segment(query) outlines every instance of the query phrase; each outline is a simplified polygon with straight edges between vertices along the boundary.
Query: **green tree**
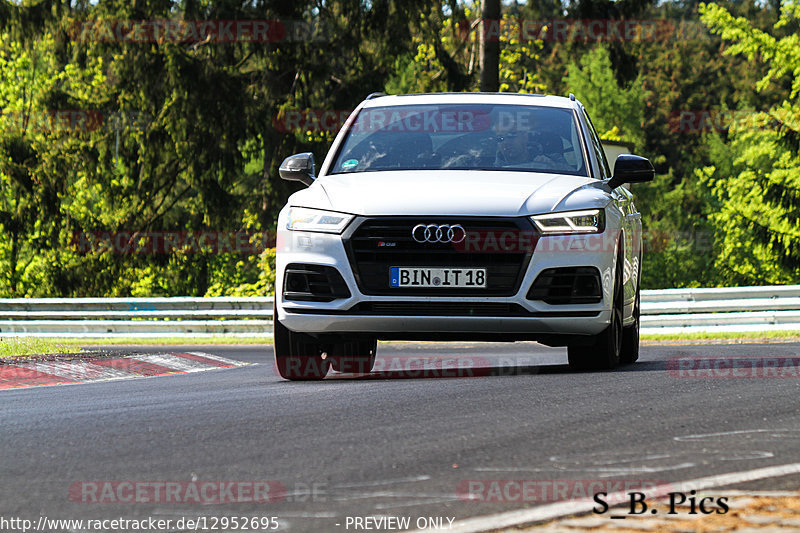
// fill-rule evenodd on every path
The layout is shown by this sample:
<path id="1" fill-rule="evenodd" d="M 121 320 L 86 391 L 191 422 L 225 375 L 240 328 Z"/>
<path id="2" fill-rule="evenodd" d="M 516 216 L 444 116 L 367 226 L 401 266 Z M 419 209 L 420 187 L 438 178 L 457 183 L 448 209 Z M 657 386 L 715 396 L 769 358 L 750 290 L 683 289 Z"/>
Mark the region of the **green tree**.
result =
<path id="1" fill-rule="evenodd" d="M 763 93 L 784 86 L 783 101 L 759 113 L 734 114 L 727 142 L 714 142 L 716 163 L 697 172 L 709 186 L 717 203 L 710 217 L 720 246 L 714 259 L 726 282 L 738 284 L 797 283 L 800 279 L 800 184 L 800 102 L 800 38 L 796 33 L 800 17 L 800 4 L 792 2 L 783 4 L 783 11 L 773 30 L 775 34 L 786 33 L 781 38 L 755 28 L 745 17 L 736 17 L 717 4 L 700 4 L 702 19 L 709 28 L 731 44 L 724 53 L 728 56 L 741 55 L 751 62 L 762 61 L 768 70 L 755 87 Z"/>
<path id="2" fill-rule="evenodd" d="M 32 5 L 0 2 L 0 100 L 5 116 L 46 116 L 60 110 L 79 110 L 102 117 L 101 127 L 84 129 L 30 128 L 0 130 L 0 224 L 7 237 L 0 246 L 0 294 L 70 296 L 93 295 L 196 295 L 225 293 L 239 285 L 268 291 L 263 256 L 203 253 L 136 254 L 78 253 L 72 243 L 73 233 L 100 231 L 125 232 L 268 231 L 274 226 L 275 215 L 295 186 L 278 179 L 278 163 L 290 153 L 311 150 L 322 156 L 332 136 L 278 130 L 271 125 L 281 111 L 289 108 L 333 110 L 353 108 L 368 92 L 382 88 L 396 59 L 408 51 L 421 9 L 430 7 L 426 1 L 376 0 L 368 3 L 346 0 L 285 2 L 276 0 L 198 2 L 161 0 L 81 2 L 46 0 Z M 291 33 L 297 20 L 312 32 L 269 41 L 200 42 L 177 39 L 120 39 L 116 33 L 107 38 L 116 21 L 230 21 L 281 20 Z"/>
<path id="3" fill-rule="evenodd" d="M 642 127 L 644 108 L 644 96 L 641 75 L 624 88 L 619 86 L 612 68 L 609 52 L 605 46 L 598 46 L 585 54 L 578 63 L 571 62 L 566 82 L 568 87 L 589 110 L 594 124 L 602 139 L 621 140 L 633 143 L 636 148 L 641 149 L 644 143 L 644 133 Z"/>

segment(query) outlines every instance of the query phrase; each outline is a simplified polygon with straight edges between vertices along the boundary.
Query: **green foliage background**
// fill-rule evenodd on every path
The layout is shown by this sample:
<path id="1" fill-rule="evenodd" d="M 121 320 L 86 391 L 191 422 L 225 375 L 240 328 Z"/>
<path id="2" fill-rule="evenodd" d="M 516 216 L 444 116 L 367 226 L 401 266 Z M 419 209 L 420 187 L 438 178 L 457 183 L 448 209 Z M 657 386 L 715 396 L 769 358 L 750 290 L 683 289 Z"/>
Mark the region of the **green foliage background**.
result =
<path id="1" fill-rule="evenodd" d="M 284 131 L 275 120 L 293 110 L 345 110 L 354 108 L 369 92 L 475 91 L 478 85 L 478 2 L 450 0 L 209 1 L 205 0 L 60 0 L 0 2 L 0 296 L 263 295 L 274 291 L 274 248 L 251 254 L 174 252 L 162 254 L 81 253 L 74 241 L 79 232 L 273 232 L 278 210 L 297 186 L 277 179 L 277 166 L 287 154 L 311 150 L 321 161 L 335 132 L 312 130 Z M 709 5 L 677 2 L 585 0 L 508 3 L 503 6 L 503 28 L 514 29 L 520 20 L 587 19 L 647 19 L 676 30 L 656 38 L 621 42 L 524 40 L 512 30 L 501 34 L 501 91 L 576 94 L 587 106 L 604 139 L 627 141 L 657 166 L 655 182 L 632 187 L 646 225 L 643 288 L 800 283 L 800 160 L 798 4 L 796 0 L 777 4 L 749 0 Z M 81 24 L 139 20 L 250 20 L 306 21 L 316 32 L 304 38 L 261 42 L 122 41 L 79 36 Z M 681 111 L 732 111 L 736 120 L 691 132 L 675 126 Z M 74 124 L 76 116 L 91 124 Z"/>

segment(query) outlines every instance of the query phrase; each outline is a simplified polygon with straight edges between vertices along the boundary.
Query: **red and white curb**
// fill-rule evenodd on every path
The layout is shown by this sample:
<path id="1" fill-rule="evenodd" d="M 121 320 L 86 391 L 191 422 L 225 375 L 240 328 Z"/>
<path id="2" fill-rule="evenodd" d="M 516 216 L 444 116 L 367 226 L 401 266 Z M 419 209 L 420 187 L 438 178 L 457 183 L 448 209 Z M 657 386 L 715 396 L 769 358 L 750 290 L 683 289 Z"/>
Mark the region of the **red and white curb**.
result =
<path id="1" fill-rule="evenodd" d="M 201 352 L 184 352 L 176 353 L 142 354 L 113 358 L 61 361 L 49 361 L 0 365 L 0 389 L 9 389 L 25 387 L 55 385 L 128 379 L 163 375 L 187 373 L 243 366 L 249 364 Z"/>

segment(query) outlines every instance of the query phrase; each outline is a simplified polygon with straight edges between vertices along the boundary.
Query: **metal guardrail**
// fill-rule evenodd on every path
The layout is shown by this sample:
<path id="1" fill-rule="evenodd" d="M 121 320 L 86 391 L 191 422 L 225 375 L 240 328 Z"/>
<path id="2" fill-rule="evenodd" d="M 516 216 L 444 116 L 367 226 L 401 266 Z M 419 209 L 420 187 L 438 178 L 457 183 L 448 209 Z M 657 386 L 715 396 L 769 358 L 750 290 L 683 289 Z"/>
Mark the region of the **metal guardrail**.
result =
<path id="1" fill-rule="evenodd" d="M 272 337 L 273 297 L 156 297 L 152 298 L 84 298 L 0 299 L 0 337 L 17 337 L 21 336 L 94 338 L 131 337 L 151 338 L 158 337 L 198 337 L 219 336 Z"/>
<path id="2" fill-rule="evenodd" d="M 173 297 L 168 298 L 132 298 L 0 299 L 0 337 L 32 336 L 51 337 L 193 337 L 218 336 L 271 337 L 273 297 L 209 297 L 205 298 Z M 755 287 L 675 289 L 642 291 L 642 333 L 731 332 L 779 330 L 800 330 L 800 285 Z"/>
<path id="3" fill-rule="evenodd" d="M 642 291 L 641 310 L 641 332 L 649 334 L 677 334 L 691 332 L 750 332 L 784 330 L 800 330 L 800 285 L 770 286 L 676 289 Z"/>

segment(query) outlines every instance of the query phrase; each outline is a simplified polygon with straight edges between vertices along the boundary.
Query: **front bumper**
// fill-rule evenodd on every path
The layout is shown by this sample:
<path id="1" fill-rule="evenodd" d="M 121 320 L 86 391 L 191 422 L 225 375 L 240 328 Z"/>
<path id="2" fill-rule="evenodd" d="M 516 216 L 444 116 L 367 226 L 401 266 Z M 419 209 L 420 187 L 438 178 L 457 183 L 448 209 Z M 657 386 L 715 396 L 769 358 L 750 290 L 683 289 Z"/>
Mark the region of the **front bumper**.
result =
<path id="1" fill-rule="evenodd" d="M 403 339 L 430 338 L 476 340 L 491 338 L 503 340 L 534 340 L 556 336 L 580 336 L 595 335 L 603 331 L 610 322 L 615 260 L 617 253 L 615 232 L 589 236 L 547 236 L 539 239 L 514 295 L 496 296 L 449 296 L 444 292 L 439 296 L 405 296 L 367 295 L 360 290 L 341 235 L 279 230 L 277 242 L 276 289 L 277 319 L 290 330 L 315 335 L 340 334 L 370 334 L 382 338 Z M 528 300 L 526 296 L 535 279 L 546 268 L 594 266 L 600 271 L 602 299 L 599 303 L 568 305 L 553 305 L 537 300 Z M 338 269 L 350 293 L 350 297 L 327 302 L 284 301 L 282 295 L 284 271 L 290 263 L 325 265 Z M 442 304 L 457 304 L 462 308 L 484 309 L 475 316 L 461 316 L 469 313 L 436 313 Z M 376 309 L 386 309 L 389 302 L 406 304 L 403 312 L 380 312 L 363 310 L 374 303 Z M 513 305 L 514 312 L 493 314 L 485 309 L 493 304 Z M 409 312 L 409 308 L 419 308 L 419 313 Z"/>

